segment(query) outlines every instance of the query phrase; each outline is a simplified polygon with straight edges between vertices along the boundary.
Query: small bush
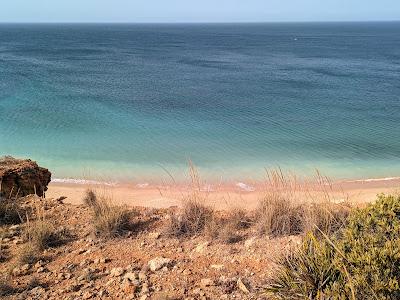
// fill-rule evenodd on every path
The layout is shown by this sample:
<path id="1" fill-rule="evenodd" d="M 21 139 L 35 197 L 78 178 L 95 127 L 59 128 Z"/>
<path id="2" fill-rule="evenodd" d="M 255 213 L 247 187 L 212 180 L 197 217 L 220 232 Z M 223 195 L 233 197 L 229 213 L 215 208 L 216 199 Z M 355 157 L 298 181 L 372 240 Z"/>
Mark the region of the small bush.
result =
<path id="1" fill-rule="evenodd" d="M 277 299 L 400 299 L 400 196 L 386 196 L 380 195 L 377 202 L 364 209 L 354 211 L 349 218 L 348 224 L 340 230 L 339 234 L 329 237 L 325 235 L 323 241 L 318 241 L 315 236 L 311 239 L 306 237 L 301 247 L 286 260 L 280 263 L 280 268 L 268 291 Z"/>
<path id="2" fill-rule="evenodd" d="M 15 289 L 11 286 L 7 280 L 3 278 L 1 278 L 0 281 L 0 297 L 3 297 L 11 295 L 15 293 Z"/>
<path id="3" fill-rule="evenodd" d="M 118 206 L 113 206 L 108 204 L 104 204 L 95 216 L 94 219 L 94 228 L 96 236 L 109 237 L 114 237 L 122 234 L 126 230 L 130 229 L 130 212 L 126 208 Z"/>
<path id="4" fill-rule="evenodd" d="M 336 260 L 337 265 L 341 264 L 346 266 L 347 270 L 351 277 L 349 281 L 343 273 L 342 280 L 336 287 L 336 291 L 345 288 L 346 293 L 350 294 L 353 289 L 357 299 L 363 299 L 376 297 L 378 299 L 400 299 L 400 196 L 388 196 L 380 195 L 376 203 L 361 210 L 355 211 L 349 220 L 349 224 L 343 230 L 343 237 L 337 242 L 340 250 L 344 256 L 338 256 Z"/>
<path id="5" fill-rule="evenodd" d="M 351 207 L 348 203 L 341 204 L 337 204 L 329 202 L 320 202 L 316 203 L 311 203 L 305 204 L 301 207 L 302 223 L 304 233 L 313 232 L 318 235 L 319 235 L 321 231 L 326 234 L 331 235 L 335 233 L 345 226 L 347 222 L 349 215 L 351 211 Z"/>
<path id="6" fill-rule="evenodd" d="M 223 225 L 219 232 L 218 237 L 219 240 L 224 243 L 229 244 L 238 242 L 241 240 L 241 236 L 238 233 L 237 229 L 236 224 L 228 221 L 224 224 Z"/>
<path id="7" fill-rule="evenodd" d="M 246 211 L 240 208 L 234 208 L 230 210 L 227 218 L 234 228 L 239 229 L 245 229 L 250 227 L 254 222 L 251 217 L 250 217 Z"/>
<path id="8" fill-rule="evenodd" d="M 322 202 L 318 203 L 312 202 L 301 202 L 293 201 L 289 198 L 279 197 L 266 197 L 261 203 L 257 212 L 257 220 L 256 224 L 259 233 L 275 236 L 306 234 L 309 232 L 319 233 L 319 231 L 329 234 L 336 232 L 345 224 L 351 210 L 350 206 L 343 204 L 336 204 L 328 202 Z"/>
<path id="9" fill-rule="evenodd" d="M 27 223 L 27 228 L 26 226 L 25 234 L 26 238 L 31 245 L 38 250 L 41 251 L 48 248 L 57 246 L 62 243 L 62 238 L 61 233 L 56 230 L 52 223 L 43 219 L 39 219 L 32 222 Z"/>
<path id="10" fill-rule="evenodd" d="M 241 237 L 237 230 L 243 229 L 244 225 L 240 222 L 245 218 L 245 213 L 241 211 L 239 214 L 237 209 L 231 211 L 228 215 L 224 217 L 213 214 L 212 218 L 206 223 L 204 231 L 206 236 L 212 239 L 219 240 L 220 242 L 228 244 L 237 242 L 241 240 Z"/>
<path id="11" fill-rule="evenodd" d="M 180 214 L 176 214 L 176 213 L 171 216 L 170 223 L 167 230 L 169 234 L 176 236 L 189 235 L 194 235 L 203 233 L 207 223 L 211 221 L 214 213 L 212 208 L 206 206 L 195 199 L 189 198 L 184 203 L 182 211 Z"/>
<path id="12" fill-rule="evenodd" d="M 333 261 L 335 253 L 333 247 L 324 240 L 320 241 L 310 232 L 304 239 L 300 247 L 283 258 L 278 262 L 279 266 L 279 270 L 275 276 L 273 282 L 267 289 L 268 293 L 272 293 L 274 299 L 329 299 L 325 293 L 328 287 L 339 278 L 340 273 L 336 268 Z"/>
<path id="13" fill-rule="evenodd" d="M 260 203 L 257 213 L 257 229 L 260 234 L 264 234 L 276 236 L 287 235 L 293 235 L 303 233 L 303 217 L 301 205 L 295 203 L 290 199 L 277 195 L 264 198 Z"/>
<path id="14" fill-rule="evenodd" d="M 93 219 L 94 235 L 101 237 L 110 238 L 115 237 L 122 234 L 126 230 L 130 229 L 131 222 L 130 221 L 131 217 L 131 213 L 126 207 L 122 206 L 116 206 L 112 204 L 110 200 L 104 197 L 97 197 L 96 193 L 91 190 L 88 190 L 84 199 L 85 204 L 87 205 L 92 209 Z"/>
<path id="15" fill-rule="evenodd" d="M 31 243 L 27 243 L 19 249 L 17 256 L 17 264 L 20 266 L 27 264 L 33 264 L 40 260 L 42 258 L 41 255 L 41 251 Z"/>
<path id="16" fill-rule="evenodd" d="M 89 189 L 88 189 L 85 194 L 84 198 L 83 199 L 84 204 L 92 208 L 98 206 L 98 201 L 96 193 L 93 190 Z"/>

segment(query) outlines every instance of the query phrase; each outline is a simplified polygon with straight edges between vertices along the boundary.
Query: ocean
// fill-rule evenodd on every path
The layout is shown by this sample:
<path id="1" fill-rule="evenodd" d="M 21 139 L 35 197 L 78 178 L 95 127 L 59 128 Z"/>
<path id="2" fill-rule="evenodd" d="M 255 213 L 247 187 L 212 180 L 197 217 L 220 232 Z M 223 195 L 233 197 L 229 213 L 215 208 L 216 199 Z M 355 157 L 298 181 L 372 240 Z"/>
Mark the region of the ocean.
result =
<path id="1" fill-rule="evenodd" d="M 97 179 L 137 181 L 158 180 L 171 175 L 178 178 L 187 173 L 188 161 L 193 161 L 203 177 L 213 179 L 260 179 L 265 173 L 265 169 L 278 168 L 301 174 L 312 174 L 315 169 L 335 179 L 356 179 L 400 176 L 400 22 L 381 23 L 282 23 L 260 24 L 0 24 L 0 154 L 31 158 L 52 170 L 54 178 Z"/>

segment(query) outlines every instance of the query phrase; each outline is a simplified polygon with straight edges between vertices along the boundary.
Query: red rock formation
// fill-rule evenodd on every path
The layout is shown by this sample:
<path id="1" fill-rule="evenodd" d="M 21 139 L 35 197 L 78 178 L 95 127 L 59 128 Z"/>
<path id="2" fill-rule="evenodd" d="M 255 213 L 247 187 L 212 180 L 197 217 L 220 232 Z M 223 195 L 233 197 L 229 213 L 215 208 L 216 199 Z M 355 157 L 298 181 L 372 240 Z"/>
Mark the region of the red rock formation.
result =
<path id="1" fill-rule="evenodd" d="M 39 196 L 43 196 L 51 179 L 51 173 L 46 169 L 38 166 L 36 162 L 29 160 L 22 160 L 7 156 L 8 157 L 0 158 L 0 195 L 7 197 L 19 196 L 20 197 L 35 193 Z"/>

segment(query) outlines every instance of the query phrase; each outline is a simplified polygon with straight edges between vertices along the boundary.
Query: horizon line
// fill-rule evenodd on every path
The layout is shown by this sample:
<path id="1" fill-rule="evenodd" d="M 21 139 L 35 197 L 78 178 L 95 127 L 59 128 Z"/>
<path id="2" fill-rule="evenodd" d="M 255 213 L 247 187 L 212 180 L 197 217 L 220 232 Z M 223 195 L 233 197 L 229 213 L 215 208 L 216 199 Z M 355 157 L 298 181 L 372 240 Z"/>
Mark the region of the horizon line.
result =
<path id="1" fill-rule="evenodd" d="M 297 21 L 293 20 L 289 21 L 192 21 L 168 21 L 164 22 L 150 21 L 139 22 L 131 21 L 9 21 L 0 21 L 0 24 L 178 24 L 176 25 L 183 24 L 271 24 L 294 23 L 292 24 L 301 23 L 387 23 L 400 22 L 400 19 L 395 19 L 391 20 L 334 20 L 328 21 L 322 20 Z"/>

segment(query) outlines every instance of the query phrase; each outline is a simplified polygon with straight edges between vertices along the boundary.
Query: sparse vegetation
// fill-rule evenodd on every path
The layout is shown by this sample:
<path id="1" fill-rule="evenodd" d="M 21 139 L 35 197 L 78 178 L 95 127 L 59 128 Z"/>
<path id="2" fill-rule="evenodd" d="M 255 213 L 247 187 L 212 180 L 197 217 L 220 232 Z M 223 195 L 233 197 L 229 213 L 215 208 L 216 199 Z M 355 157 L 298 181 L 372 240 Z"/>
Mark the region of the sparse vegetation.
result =
<path id="1" fill-rule="evenodd" d="M 206 236 L 212 239 L 215 239 L 227 244 L 234 243 L 240 241 L 242 237 L 239 233 L 239 230 L 247 229 L 251 223 L 249 218 L 244 210 L 235 208 L 230 211 L 227 215 L 219 215 L 216 213 L 214 213 L 211 219 L 207 223 L 205 227 L 205 232 Z"/>
<path id="2" fill-rule="evenodd" d="M 36 262 L 41 259 L 41 251 L 36 247 L 32 244 L 28 242 L 20 248 L 17 254 L 17 265 L 21 266 L 27 264 L 32 264 Z"/>
<path id="3" fill-rule="evenodd" d="M 126 230 L 130 229 L 131 221 L 130 223 L 131 216 L 131 212 L 124 206 L 117 206 L 112 204 L 111 200 L 105 197 L 98 197 L 94 191 L 88 190 L 84 199 L 85 204 L 89 206 L 92 210 L 93 218 L 93 222 L 94 232 L 96 236 L 109 238 L 111 237 L 115 237 L 122 234 Z"/>
<path id="4" fill-rule="evenodd" d="M 280 170 L 268 173 L 269 177 L 264 197 L 260 202 L 256 215 L 256 225 L 259 233 L 275 236 L 306 234 L 311 231 L 315 233 L 322 231 L 325 233 L 333 233 L 343 226 L 351 209 L 347 202 L 340 204 L 335 204 L 331 196 L 331 189 L 329 180 L 323 177 L 317 173 L 317 178 L 312 182 L 318 182 L 310 188 L 310 183 L 305 182 L 301 182 L 294 176 L 284 175 Z M 316 195 L 312 194 L 310 190 L 317 191 Z"/>
<path id="5" fill-rule="evenodd" d="M 9 254 L 7 249 L 5 245 L 0 241 L 0 263 L 6 261 L 8 258 Z"/>
<path id="6" fill-rule="evenodd" d="M 93 190 L 89 189 L 88 189 L 83 199 L 83 203 L 87 206 L 91 208 L 97 207 L 98 205 L 98 201 L 96 193 Z"/>
<path id="7" fill-rule="evenodd" d="M 195 198 L 189 198 L 184 201 L 182 212 L 178 213 L 172 214 L 170 219 L 170 223 L 168 227 L 168 233 L 174 236 L 190 236 L 199 234 L 203 233 L 207 223 L 212 221 L 213 213 L 213 209 L 205 205 Z"/>
<path id="8" fill-rule="evenodd" d="M 0 280 L 0 297 L 4 297 L 13 294 L 15 291 L 13 287 L 12 287 L 6 279 L 2 278 Z"/>
<path id="9" fill-rule="evenodd" d="M 0 225 L 9 224 L 18 224 L 22 222 L 22 218 L 23 214 L 22 210 L 19 206 L 16 201 L 10 200 L 8 200 L 4 198 L 0 198 Z"/>
<path id="10" fill-rule="evenodd" d="M 289 199 L 278 196 L 268 197 L 261 201 L 259 208 L 257 211 L 257 228 L 260 234 L 265 234 L 275 236 L 299 234 L 303 232 L 302 219 L 303 218 L 301 206 L 302 205 L 294 203 Z"/>
<path id="11" fill-rule="evenodd" d="M 269 289 L 276 299 L 400 299 L 400 196 L 386 196 L 380 195 L 376 203 L 370 205 L 366 208 L 354 211 L 349 218 L 348 224 L 336 235 L 328 236 L 324 234 L 320 241 L 313 235 L 308 235 L 300 248 L 280 262 L 280 268 Z"/>
<path id="12" fill-rule="evenodd" d="M 61 233 L 57 231 L 52 223 L 44 219 L 40 219 L 35 221 L 27 223 L 26 228 L 25 236 L 28 241 L 32 246 L 40 251 L 48 248 L 57 246 L 61 243 L 62 239 Z"/>

